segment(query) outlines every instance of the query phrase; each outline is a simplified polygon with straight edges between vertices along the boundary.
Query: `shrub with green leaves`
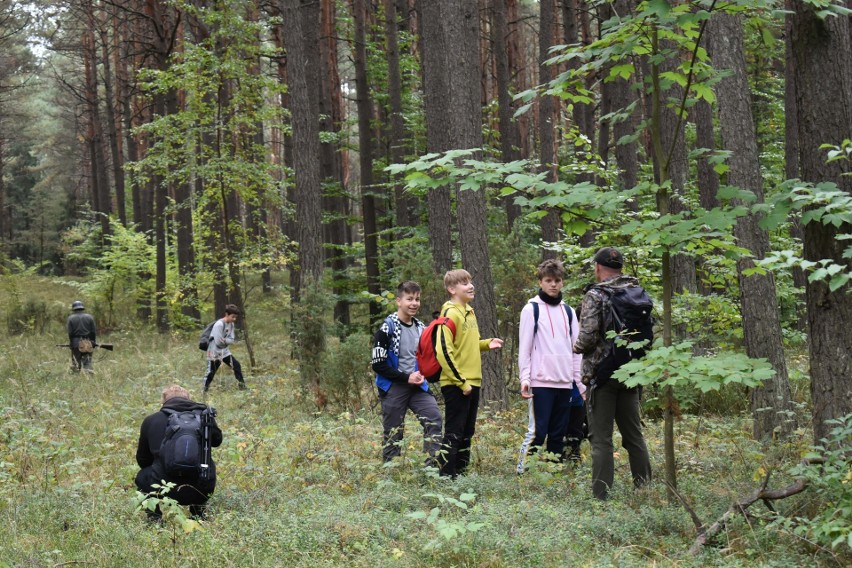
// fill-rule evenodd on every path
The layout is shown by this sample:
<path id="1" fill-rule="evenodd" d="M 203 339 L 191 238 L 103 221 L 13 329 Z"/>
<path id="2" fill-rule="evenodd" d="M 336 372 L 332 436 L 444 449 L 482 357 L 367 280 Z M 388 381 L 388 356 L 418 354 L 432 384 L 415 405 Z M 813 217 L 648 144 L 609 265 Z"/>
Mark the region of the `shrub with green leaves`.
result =
<path id="1" fill-rule="evenodd" d="M 797 477 L 802 477 L 807 480 L 809 492 L 815 494 L 819 502 L 815 508 L 813 516 L 808 517 L 799 515 L 793 518 L 782 518 L 775 523 L 798 536 L 835 550 L 846 548 L 846 554 L 852 553 L 852 464 L 849 459 L 852 454 L 852 413 L 831 422 L 837 426 L 832 429 L 828 438 L 824 438 L 821 445 L 815 447 L 804 458 L 812 463 L 803 463 L 793 468 L 790 473 Z"/>

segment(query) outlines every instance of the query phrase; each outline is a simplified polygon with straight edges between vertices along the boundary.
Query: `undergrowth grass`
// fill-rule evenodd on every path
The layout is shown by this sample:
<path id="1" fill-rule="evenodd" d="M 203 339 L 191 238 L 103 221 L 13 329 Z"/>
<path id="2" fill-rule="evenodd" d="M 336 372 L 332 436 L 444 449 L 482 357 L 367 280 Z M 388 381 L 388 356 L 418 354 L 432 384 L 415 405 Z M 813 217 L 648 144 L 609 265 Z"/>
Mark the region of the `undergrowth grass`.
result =
<path id="1" fill-rule="evenodd" d="M 367 378 L 359 401 L 317 410 L 299 388 L 298 365 L 289 359 L 288 336 L 271 300 L 263 317 L 254 317 L 252 330 L 259 368 L 247 371 L 248 391 L 240 391 L 225 367 L 218 373 L 206 401 L 217 407 L 225 441 L 213 454 L 218 466 L 218 487 L 200 529 L 187 533 L 170 524 L 152 525 L 134 507 L 135 450 L 141 419 L 157 409 L 162 386 L 177 381 L 199 398 L 205 356 L 196 348 L 194 336 L 162 336 L 147 330 L 116 331 L 99 339 L 116 344 L 116 351 L 96 354 L 94 375 L 71 374 L 68 351 L 53 346 L 64 341 L 63 321 L 57 319 L 42 333 L 8 337 L 0 367 L 0 547 L 0 566 L 212 566 L 477 566 L 742 566 L 841 565 L 843 559 L 765 524 L 760 518 L 738 519 L 696 559 L 687 554 L 696 532 L 684 508 L 668 504 L 661 483 L 635 493 L 630 486 L 626 451 L 618 452 L 616 482 L 611 501 L 601 503 L 591 498 L 589 448 L 584 444 L 585 461 L 574 470 L 532 460 L 530 472 L 516 476 L 515 462 L 526 421 L 526 405 L 516 399 L 508 411 L 482 410 L 474 443 L 474 459 L 470 474 L 453 483 L 424 468 L 418 424 L 409 416 L 402 457 L 384 467 L 380 461 L 381 421 Z M 804 431 L 796 441 L 764 449 L 750 439 L 747 415 L 683 417 L 677 428 L 680 490 L 702 520 L 712 523 L 737 498 L 757 488 L 766 469 L 779 468 L 772 485 L 789 482 L 783 472 L 797 459 L 809 435 Z M 659 423 L 648 421 L 646 431 L 655 472 L 662 472 L 662 433 Z M 808 506 L 807 494 L 777 505 L 785 510 Z"/>

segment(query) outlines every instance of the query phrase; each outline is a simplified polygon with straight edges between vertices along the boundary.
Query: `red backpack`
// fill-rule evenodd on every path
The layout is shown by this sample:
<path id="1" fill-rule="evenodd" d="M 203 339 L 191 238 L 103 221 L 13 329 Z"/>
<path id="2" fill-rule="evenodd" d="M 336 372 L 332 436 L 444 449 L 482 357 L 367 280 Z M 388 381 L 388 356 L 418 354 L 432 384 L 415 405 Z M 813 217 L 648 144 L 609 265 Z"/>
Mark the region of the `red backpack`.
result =
<path id="1" fill-rule="evenodd" d="M 434 318 L 421 334 L 415 354 L 419 372 L 424 375 L 428 383 L 433 383 L 439 380 L 441 373 L 441 367 L 436 355 L 436 346 L 438 339 L 437 335 L 439 326 L 446 325 L 452 333 L 453 337 L 456 335 L 456 327 L 454 322 L 449 317 L 443 316 Z"/>

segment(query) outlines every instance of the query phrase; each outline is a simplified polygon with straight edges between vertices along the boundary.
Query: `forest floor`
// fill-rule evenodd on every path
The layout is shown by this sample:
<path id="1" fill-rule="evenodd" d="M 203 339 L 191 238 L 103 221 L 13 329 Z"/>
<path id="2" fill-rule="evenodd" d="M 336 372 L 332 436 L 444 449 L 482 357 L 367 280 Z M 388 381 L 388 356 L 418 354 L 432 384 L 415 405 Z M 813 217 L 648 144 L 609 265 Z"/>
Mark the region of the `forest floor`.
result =
<path id="1" fill-rule="evenodd" d="M 697 534 L 685 508 L 667 503 L 665 486 L 658 482 L 637 493 L 631 489 L 626 451 L 616 453 L 616 485 L 607 503 L 591 498 L 589 447 L 583 443 L 584 462 L 577 468 L 533 461 L 527 475 L 515 474 L 516 455 L 526 426 L 526 405 L 516 395 L 505 412 L 485 408 L 480 412 L 470 474 L 451 482 L 422 467 L 421 437 L 417 423 L 409 417 L 403 457 L 384 467 L 380 461 L 381 423 L 365 367 L 363 407 L 317 409 L 300 391 L 297 365 L 288 359 L 288 336 L 279 324 L 284 318 L 270 301 L 253 320 L 254 351 L 261 364 L 251 370 L 243 344 L 233 349 L 247 371 L 248 391 L 239 391 L 231 373 L 222 367 L 206 400 L 217 408 L 225 443 L 214 452 L 219 482 L 206 519 L 188 533 L 177 523 L 150 524 L 135 506 L 135 451 L 141 419 L 158 409 L 161 387 L 174 382 L 187 386 L 198 399 L 205 361 L 196 344 L 197 333 L 162 337 L 151 330 L 104 332 L 98 340 L 116 344 L 115 352 L 96 352 L 94 375 L 71 373 L 67 351 L 54 346 L 67 340 L 60 317 L 38 333 L 8 336 L 0 366 L 0 515 L 0 566 L 361 566 L 365 567 L 446 566 L 840 566 L 845 560 L 768 524 L 769 511 L 755 504 L 756 519 L 737 518 L 695 558 L 687 553 Z M 756 490 L 767 470 L 777 469 L 770 486 L 781 487 L 791 480 L 785 473 L 805 450 L 811 434 L 800 430 L 792 441 L 765 448 L 751 440 L 749 414 L 736 410 L 728 415 L 684 415 L 676 426 L 679 489 L 705 524 L 715 521 L 736 499 Z M 663 476 L 662 422 L 649 415 L 646 432 L 655 472 Z M 29 289 L 55 295 L 52 306 L 68 306 L 75 293 L 46 282 Z M 777 503 L 779 511 L 799 514 L 815 504 L 808 493 Z"/>

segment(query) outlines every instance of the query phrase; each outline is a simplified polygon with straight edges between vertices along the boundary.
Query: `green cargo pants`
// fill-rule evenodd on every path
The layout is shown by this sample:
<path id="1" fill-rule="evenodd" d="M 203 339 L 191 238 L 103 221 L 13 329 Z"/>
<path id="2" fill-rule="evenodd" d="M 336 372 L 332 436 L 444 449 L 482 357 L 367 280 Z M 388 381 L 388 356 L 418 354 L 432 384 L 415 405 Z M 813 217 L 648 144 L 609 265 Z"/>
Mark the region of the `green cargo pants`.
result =
<path id="1" fill-rule="evenodd" d="M 628 388 L 613 378 L 600 387 L 593 388 L 588 401 L 588 414 L 589 436 L 592 453 L 592 488 L 595 498 L 606 499 L 608 491 L 612 487 L 614 475 L 613 440 L 613 425 L 617 425 L 622 437 L 622 446 L 627 450 L 634 486 L 638 487 L 651 481 L 651 469 L 649 455 L 641 429 L 639 406 L 640 402 L 640 392 L 638 388 Z"/>

